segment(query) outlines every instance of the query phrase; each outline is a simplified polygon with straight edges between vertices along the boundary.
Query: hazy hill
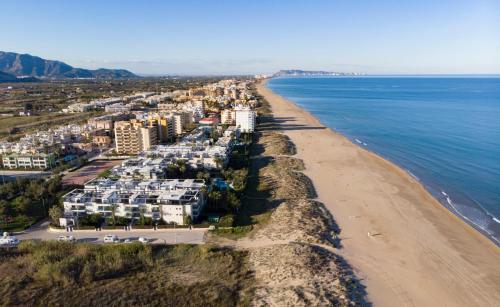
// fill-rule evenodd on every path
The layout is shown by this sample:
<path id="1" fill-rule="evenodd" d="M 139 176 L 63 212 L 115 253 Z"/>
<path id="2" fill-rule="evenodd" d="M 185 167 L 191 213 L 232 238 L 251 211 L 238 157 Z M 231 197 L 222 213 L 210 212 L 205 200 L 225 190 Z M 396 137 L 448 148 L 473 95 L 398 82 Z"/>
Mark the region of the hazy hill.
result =
<path id="1" fill-rule="evenodd" d="M 21 82 L 35 82 L 39 81 L 39 80 L 33 77 L 19 78 L 12 74 L 7 73 L 0 71 L 0 83 L 4 83 Z"/>
<path id="2" fill-rule="evenodd" d="M 18 80 L 16 79 L 18 78 L 14 75 L 6 73 L 0 71 L 0 82 L 10 82 Z"/>
<path id="3" fill-rule="evenodd" d="M 0 71 L 17 76 L 27 76 L 47 78 L 136 78 L 137 76 L 129 71 L 121 69 L 103 69 L 91 70 L 73 67 L 65 63 L 59 61 L 49 60 L 27 54 L 21 54 L 17 53 L 0 51 Z"/>

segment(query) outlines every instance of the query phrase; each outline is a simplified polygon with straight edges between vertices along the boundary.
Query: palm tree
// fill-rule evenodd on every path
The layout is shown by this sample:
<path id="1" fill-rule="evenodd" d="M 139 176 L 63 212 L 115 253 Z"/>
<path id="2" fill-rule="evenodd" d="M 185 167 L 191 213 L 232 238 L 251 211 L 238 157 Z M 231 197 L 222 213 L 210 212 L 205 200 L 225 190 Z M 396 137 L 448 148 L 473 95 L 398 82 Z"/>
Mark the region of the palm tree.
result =
<path id="1" fill-rule="evenodd" d="M 160 218 L 159 222 L 160 224 L 163 219 L 163 205 L 160 204 L 159 206 L 160 214 Z"/>
<path id="2" fill-rule="evenodd" d="M 218 209 L 218 202 L 222 197 L 222 195 L 220 191 L 211 191 L 209 195 L 209 198 L 214 202 L 215 206 L 215 211 L 219 210 Z"/>
<path id="3" fill-rule="evenodd" d="M 141 206 L 139 210 L 140 214 L 140 225 L 144 225 L 144 219 L 145 221 L 144 216 L 146 212 L 146 208 L 143 206 Z"/>
<path id="4" fill-rule="evenodd" d="M 187 170 L 187 167 L 184 161 L 182 160 L 178 160 L 177 165 L 178 165 L 178 169 L 181 175 L 184 175 Z"/>
<path id="5" fill-rule="evenodd" d="M 116 211 L 118 207 L 118 204 L 114 203 L 113 203 L 111 205 L 110 203 L 110 207 L 112 216 L 113 227 L 114 226 L 116 225 Z"/>
<path id="6" fill-rule="evenodd" d="M 222 164 L 222 161 L 220 157 L 215 157 L 214 160 L 215 163 L 217 168 L 220 168 Z"/>

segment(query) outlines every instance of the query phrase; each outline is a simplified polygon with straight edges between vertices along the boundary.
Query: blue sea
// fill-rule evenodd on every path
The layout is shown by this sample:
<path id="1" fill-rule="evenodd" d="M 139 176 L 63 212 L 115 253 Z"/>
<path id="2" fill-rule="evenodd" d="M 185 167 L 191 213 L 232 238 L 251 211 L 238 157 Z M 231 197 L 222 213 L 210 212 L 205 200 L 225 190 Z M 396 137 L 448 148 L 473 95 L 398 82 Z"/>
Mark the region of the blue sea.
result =
<path id="1" fill-rule="evenodd" d="M 400 166 L 417 179 L 445 206 L 500 245 L 500 76 L 416 77 L 364 77 L 358 77 L 283 77 L 271 79 L 267 84 L 274 92 L 294 102 L 314 115 L 325 125 L 349 138 L 355 143 L 382 156 Z"/>

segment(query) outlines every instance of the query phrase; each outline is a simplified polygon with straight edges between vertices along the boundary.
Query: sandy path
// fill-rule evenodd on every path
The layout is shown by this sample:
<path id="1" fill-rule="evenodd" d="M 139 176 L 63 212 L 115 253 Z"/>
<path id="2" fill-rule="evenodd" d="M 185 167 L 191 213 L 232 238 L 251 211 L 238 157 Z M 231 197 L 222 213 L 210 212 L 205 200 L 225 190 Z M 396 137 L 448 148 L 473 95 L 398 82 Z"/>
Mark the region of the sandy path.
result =
<path id="1" fill-rule="evenodd" d="M 369 298 L 376 306 L 498 306 L 500 299 L 500 249 L 469 226 L 446 210 L 413 178 L 391 163 L 351 143 L 348 139 L 326 128 L 307 112 L 282 98 L 260 84 L 257 90 L 269 101 L 280 128 L 297 146 L 297 158 L 303 159 L 306 167 L 305 174 L 311 178 L 317 190 L 319 198 L 332 213 L 342 230 L 341 235 L 343 247 L 341 253 L 354 268 L 367 287 Z M 368 232 L 378 235 L 368 236 Z"/>

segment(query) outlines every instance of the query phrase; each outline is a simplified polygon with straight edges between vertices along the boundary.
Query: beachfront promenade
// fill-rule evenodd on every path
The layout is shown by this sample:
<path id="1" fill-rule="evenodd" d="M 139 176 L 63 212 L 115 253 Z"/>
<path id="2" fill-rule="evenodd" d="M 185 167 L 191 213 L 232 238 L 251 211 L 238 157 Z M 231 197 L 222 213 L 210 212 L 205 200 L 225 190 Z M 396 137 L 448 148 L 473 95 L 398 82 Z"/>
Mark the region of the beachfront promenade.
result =
<path id="1" fill-rule="evenodd" d="M 496 306 L 500 300 L 500 248 L 447 210 L 423 188 L 421 184 L 400 168 L 380 157 L 354 144 L 341 135 L 325 127 L 315 118 L 294 104 L 273 93 L 263 83 L 257 89 L 271 105 L 275 121 L 273 130 L 282 131 L 297 147 L 297 158 L 302 159 L 306 168 L 304 172 L 313 182 L 318 198 L 330 211 L 341 229 L 339 254 L 353 267 L 356 274 L 366 286 L 369 300 L 376 306 Z"/>

